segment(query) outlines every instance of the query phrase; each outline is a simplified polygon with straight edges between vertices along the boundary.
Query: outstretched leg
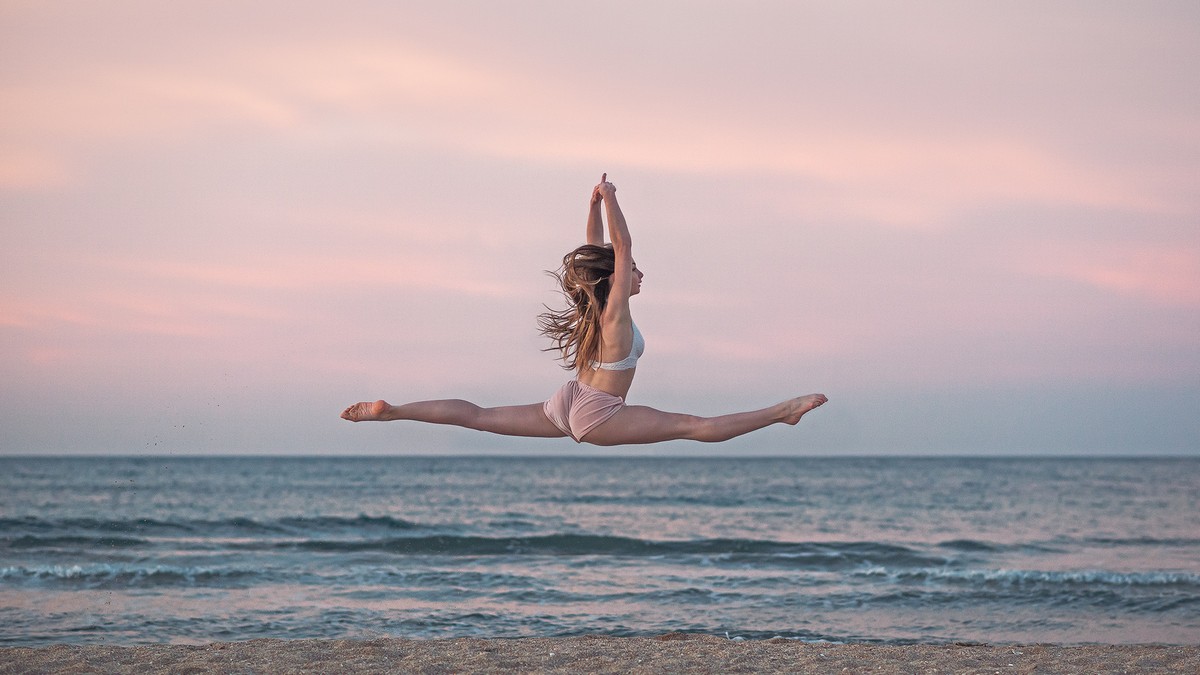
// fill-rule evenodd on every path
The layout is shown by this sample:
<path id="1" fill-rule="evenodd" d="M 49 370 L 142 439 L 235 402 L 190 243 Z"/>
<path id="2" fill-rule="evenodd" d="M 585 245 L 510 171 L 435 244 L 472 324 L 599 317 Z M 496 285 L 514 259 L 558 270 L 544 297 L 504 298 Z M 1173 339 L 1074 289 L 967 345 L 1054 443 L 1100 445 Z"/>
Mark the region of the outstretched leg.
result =
<path id="1" fill-rule="evenodd" d="M 602 446 L 651 443 L 684 439 L 706 442 L 721 442 L 776 423 L 797 424 L 803 415 L 826 402 L 827 398 L 820 393 L 788 400 L 761 410 L 710 417 L 703 417 L 665 412 L 643 406 L 627 406 L 587 434 L 581 441 Z"/>
<path id="2" fill-rule="evenodd" d="M 566 435 L 550 422 L 543 411 L 542 404 L 485 408 L 463 400 L 452 399 L 415 402 L 396 406 L 390 405 L 385 401 L 363 402 L 352 405 L 343 412 L 341 417 L 354 422 L 373 421 L 411 420 L 431 423 L 452 425 L 504 435 L 535 437 L 561 437 Z"/>

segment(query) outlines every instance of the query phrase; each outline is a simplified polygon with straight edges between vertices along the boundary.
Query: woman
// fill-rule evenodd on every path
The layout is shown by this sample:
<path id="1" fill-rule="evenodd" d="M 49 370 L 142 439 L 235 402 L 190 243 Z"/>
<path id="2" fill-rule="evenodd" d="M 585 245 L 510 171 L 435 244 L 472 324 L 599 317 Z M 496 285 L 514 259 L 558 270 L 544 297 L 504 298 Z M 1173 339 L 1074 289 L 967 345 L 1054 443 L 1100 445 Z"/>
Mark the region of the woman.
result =
<path id="1" fill-rule="evenodd" d="M 629 230 L 615 195 L 616 187 L 604 175 L 592 194 L 584 245 L 565 255 L 561 273 L 556 275 L 573 306 L 561 312 L 549 312 L 540 316 L 541 331 L 555 341 L 566 368 L 575 370 L 577 375 L 543 404 L 483 408 L 463 400 L 422 401 L 393 406 L 384 401 L 356 403 L 343 411 L 342 418 L 352 421 L 411 420 L 460 426 L 499 434 L 532 437 L 564 437 L 601 446 L 651 443 L 680 439 L 719 442 L 780 422 L 795 425 L 805 413 L 827 402 L 825 395 L 815 394 L 791 399 L 761 410 L 711 417 L 669 413 L 643 406 L 630 406 L 625 403 L 645 343 L 631 318 L 629 298 L 639 293 L 643 276 L 633 261 Z M 611 244 L 605 245 L 601 203 L 606 213 Z"/>

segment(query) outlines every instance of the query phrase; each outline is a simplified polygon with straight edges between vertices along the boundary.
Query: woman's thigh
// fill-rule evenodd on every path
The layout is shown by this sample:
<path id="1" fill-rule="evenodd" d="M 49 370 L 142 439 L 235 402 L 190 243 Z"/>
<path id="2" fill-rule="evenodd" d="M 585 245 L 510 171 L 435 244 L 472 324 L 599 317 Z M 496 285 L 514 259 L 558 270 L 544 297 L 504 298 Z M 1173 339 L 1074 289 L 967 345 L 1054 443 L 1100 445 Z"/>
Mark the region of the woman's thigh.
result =
<path id="1" fill-rule="evenodd" d="M 506 435 L 549 438 L 562 437 L 566 435 L 546 417 L 541 403 L 524 405 L 483 408 L 479 411 L 477 419 L 477 428 L 489 432 Z"/>
<path id="2" fill-rule="evenodd" d="M 698 418 L 691 415 L 665 412 L 645 406 L 626 406 L 587 434 L 581 441 L 595 445 L 606 446 L 629 444 L 646 444 L 686 438 L 695 428 Z"/>

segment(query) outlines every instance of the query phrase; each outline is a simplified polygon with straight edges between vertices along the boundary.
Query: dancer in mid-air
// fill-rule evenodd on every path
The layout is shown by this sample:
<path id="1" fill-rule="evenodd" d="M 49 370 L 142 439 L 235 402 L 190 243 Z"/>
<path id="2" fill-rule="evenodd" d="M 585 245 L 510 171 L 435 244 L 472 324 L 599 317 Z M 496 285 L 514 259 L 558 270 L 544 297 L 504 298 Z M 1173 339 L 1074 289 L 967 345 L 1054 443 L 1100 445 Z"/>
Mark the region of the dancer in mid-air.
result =
<path id="1" fill-rule="evenodd" d="M 563 311 L 550 311 L 538 317 L 542 332 L 553 340 L 566 368 L 575 371 L 576 377 L 565 384 L 545 403 L 484 408 L 464 400 L 434 400 L 392 405 L 383 400 L 353 404 L 340 415 L 351 422 L 407 420 L 454 425 L 498 434 L 531 437 L 564 437 L 601 446 L 653 443 L 679 439 L 713 442 L 724 441 L 776 423 L 797 424 L 803 415 L 828 401 L 822 393 L 790 399 L 764 409 L 711 417 L 663 412 L 650 407 L 627 405 L 625 401 L 646 343 L 630 315 L 630 297 L 639 293 L 643 276 L 633 260 L 629 230 L 616 197 L 616 188 L 604 175 L 592 193 L 586 227 L 586 243 L 566 255 L 557 277 L 571 305 Z M 610 243 L 605 245 L 602 206 L 606 214 Z"/>

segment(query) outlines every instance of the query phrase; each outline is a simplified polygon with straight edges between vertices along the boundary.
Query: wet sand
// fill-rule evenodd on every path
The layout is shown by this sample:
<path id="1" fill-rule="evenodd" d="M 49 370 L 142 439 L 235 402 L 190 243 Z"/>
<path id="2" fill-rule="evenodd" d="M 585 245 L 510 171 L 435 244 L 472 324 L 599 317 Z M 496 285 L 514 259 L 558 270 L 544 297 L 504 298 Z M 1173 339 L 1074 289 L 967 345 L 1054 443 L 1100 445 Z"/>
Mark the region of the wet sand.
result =
<path id="1" fill-rule="evenodd" d="M 1200 673 L 1200 646 L 1122 645 L 1087 646 L 954 644 L 928 645 L 809 644 L 792 640 L 740 641 L 705 635 L 671 634 L 647 638 L 583 637 L 561 638 L 412 640 L 396 638 L 365 640 L 289 640 L 267 639 L 203 645 L 162 645 L 123 647 L 88 645 L 55 645 L 44 648 L 0 648 L 0 673 L 499 673 L 522 672 L 572 673 L 595 672 L 650 673 L 989 673 Z"/>

